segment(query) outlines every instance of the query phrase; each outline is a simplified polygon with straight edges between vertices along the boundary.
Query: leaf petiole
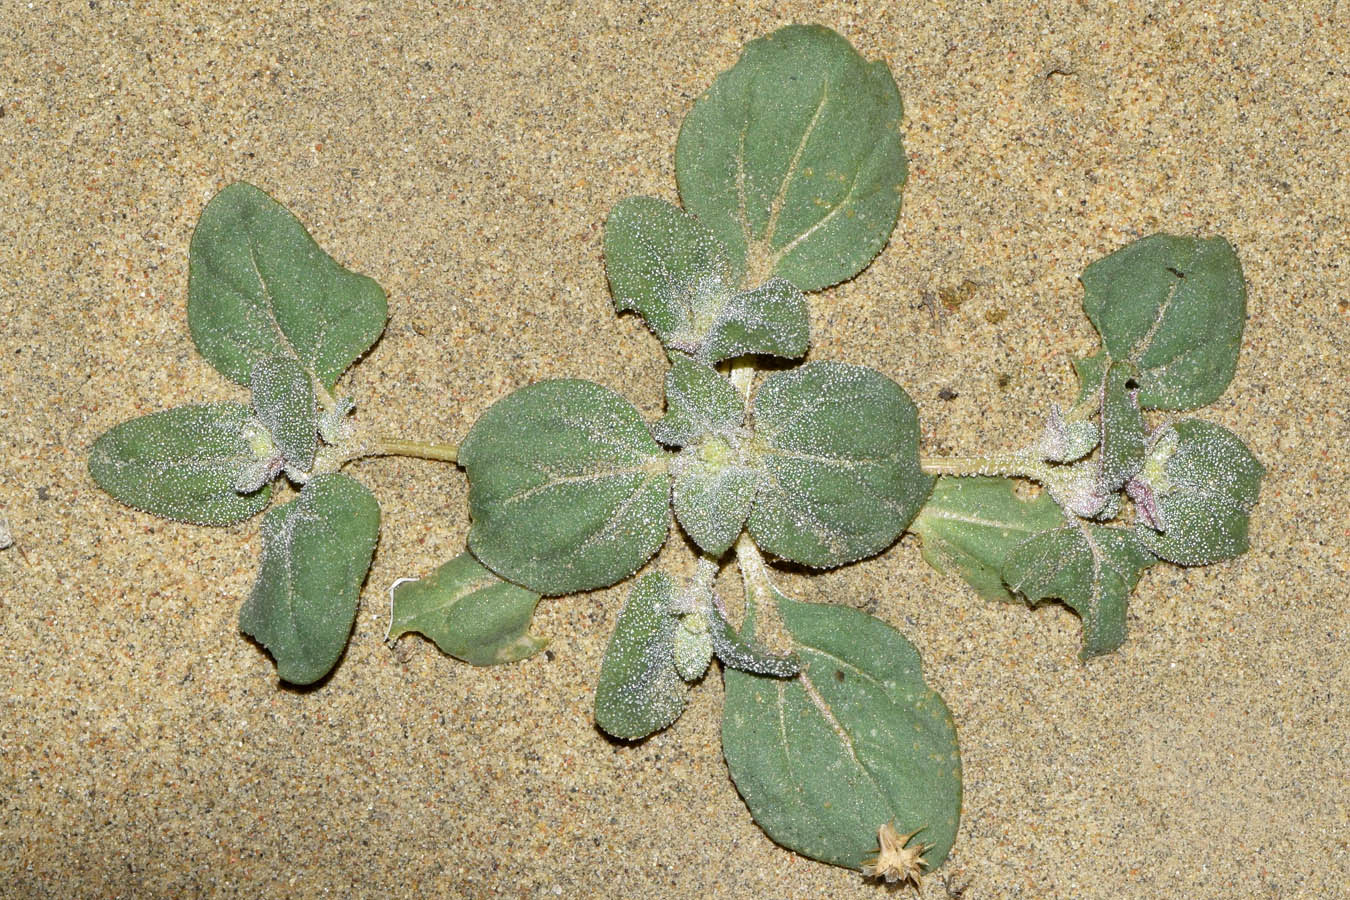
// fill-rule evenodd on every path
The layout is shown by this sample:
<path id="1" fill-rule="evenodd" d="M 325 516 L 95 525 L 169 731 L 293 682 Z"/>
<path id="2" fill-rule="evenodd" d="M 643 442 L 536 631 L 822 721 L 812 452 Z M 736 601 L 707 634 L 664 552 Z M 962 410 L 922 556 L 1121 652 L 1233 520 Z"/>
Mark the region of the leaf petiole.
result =
<path id="1" fill-rule="evenodd" d="M 401 456 L 456 463 L 458 455 L 459 445 L 399 439 L 381 436 L 376 438 L 373 446 L 368 450 L 367 455 L 376 456 Z"/>

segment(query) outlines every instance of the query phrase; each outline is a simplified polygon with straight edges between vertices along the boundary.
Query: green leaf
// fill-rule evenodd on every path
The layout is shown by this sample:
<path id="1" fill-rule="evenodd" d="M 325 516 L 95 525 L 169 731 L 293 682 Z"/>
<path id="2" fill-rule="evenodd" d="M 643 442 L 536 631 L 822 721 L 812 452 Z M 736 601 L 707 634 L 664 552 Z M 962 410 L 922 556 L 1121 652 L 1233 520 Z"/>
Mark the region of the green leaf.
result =
<path id="1" fill-rule="evenodd" d="M 911 521 L 931 489 L 934 479 L 921 471 L 918 458 L 918 425 L 915 405 L 896 383 L 870 368 L 830 362 L 811 362 L 791 370 L 772 373 L 765 381 L 754 402 L 754 451 L 764 472 L 748 526 L 759 548 L 787 560 L 815 567 L 835 566 L 877 553 L 891 544 Z"/>
<path id="2" fill-rule="evenodd" d="M 1112 359 L 1130 361 L 1139 367 L 1139 403 L 1146 409 L 1187 409 L 1210 403 L 1223 394 L 1235 371 L 1246 314 L 1246 290 L 1239 260 L 1227 240 L 1157 234 L 1138 241 L 1088 266 L 1081 276 L 1085 289 L 1084 306 Z"/>
<path id="3" fill-rule="evenodd" d="M 254 364 L 250 380 L 253 406 L 259 420 L 266 428 L 287 462 L 302 470 L 308 470 L 313 464 L 317 443 L 318 416 L 313 386 L 309 376 L 295 358 L 284 356 L 272 356 Z"/>
<path id="4" fill-rule="evenodd" d="M 258 580 L 240 612 L 239 629 L 259 642 L 274 657 L 280 679 L 298 685 L 312 684 L 325 676 L 338 661 L 347 643 L 358 605 L 360 591 L 370 566 L 379 533 L 380 511 L 374 496 L 358 482 L 338 472 L 316 476 L 306 484 L 295 501 L 269 511 L 262 524 L 263 552 Z"/>
<path id="5" fill-rule="evenodd" d="M 1105 494 L 1117 491 L 1142 468 L 1145 451 L 1146 431 L 1137 398 L 1139 387 L 1138 370 L 1130 363 L 1113 363 L 1107 373 L 1101 413 L 1101 489 Z"/>
<path id="6" fill-rule="evenodd" d="M 745 269 L 733 265 L 715 235 L 695 217 L 664 201 L 641 197 L 622 200 L 611 212 L 605 227 L 605 258 L 611 289 L 618 311 L 637 310 L 667 348 L 692 355 L 709 364 L 734 356 L 756 353 L 796 358 L 805 354 L 809 338 L 809 321 L 804 295 L 788 282 L 775 278 L 744 292 L 738 290 Z"/>
<path id="7" fill-rule="evenodd" d="M 732 778 L 759 826 L 776 842 L 796 852 L 832 864 L 857 869 L 877 850 L 879 828 L 891 821 L 901 834 L 920 828 L 918 839 L 933 846 L 924 856 L 931 869 L 945 860 L 956 834 L 961 804 L 961 765 L 953 721 L 941 697 L 924 684 L 918 653 L 902 635 L 877 619 L 843 606 L 798 603 L 780 599 L 783 621 L 795 642 L 804 669 L 796 679 L 776 679 L 725 669 L 723 749 Z"/>
<path id="8" fill-rule="evenodd" d="M 488 408 L 459 447 L 458 461 L 468 474 L 470 511 L 473 521 L 468 543 L 475 557 L 503 577 L 542 594 L 562 594 L 608 586 L 634 573 L 662 545 L 669 527 L 669 482 L 667 454 L 656 444 L 636 410 L 618 394 L 593 382 L 572 379 L 541 382 L 517 391 Z"/>
<path id="9" fill-rule="evenodd" d="M 1064 515 L 1048 493 L 1042 492 L 1031 500 L 1021 499 L 1014 490 L 1017 482 L 1005 478 L 944 476 L 938 478 L 931 495 L 908 529 L 921 537 L 923 558 L 938 571 L 959 575 L 983 597 L 990 600 L 1011 601 L 1015 599 L 1004 585 L 1002 574 L 1004 560 L 1015 547 L 1030 536 L 1064 524 Z"/>
<path id="10" fill-rule="evenodd" d="M 713 645 L 705 616 L 696 611 L 677 616 L 673 634 L 673 661 L 676 669 L 682 679 L 686 682 L 692 683 L 702 678 L 706 672 L 713 654 Z"/>
<path id="11" fill-rule="evenodd" d="M 1111 358 L 1104 350 L 1100 350 L 1087 358 L 1070 358 L 1079 382 L 1079 391 L 1074 403 L 1074 407 L 1088 406 L 1095 408 L 1101 405 L 1107 372 L 1112 362 Z"/>
<path id="12" fill-rule="evenodd" d="M 243 433 L 252 411 L 245 405 L 230 403 L 215 404 L 183 406 L 121 422 L 100 436 L 90 449 L 89 472 L 99 486 L 122 503 L 166 518 L 203 525 L 227 525 L 247 519 L 265 508 L 271 495 L 267 486 L 246 495 L 237 494 L 234 485 L 239 474 L 257 460 Z"/>
<path id="13" fill-rule="evenodd" d="M 752 284 L 767 274 L 781 276 L 808 293 L 851 278 L 865 268 L 886 243 L 897 219 L 907 168 L 901 140 L 902 105 L 898 89 L 884 61 L 866 62 L 843 37 L 821 26 L 790 26 L 747 44 L 739 61 L 700 97 L 682 125 L 676 149 L 677 181 L 684 206 L 712 229 L 739 269 L 749 270 Z"/>
<path id="14" fill-rule="evenodd" d="M 636 582 L 619 616 L 603 661 L 595 695 L 595 717 L 597 725 L 612 736 L 629 740 L 641 739 L 672 724 L 684 709 L 687 691 L 674 662 L 674 636 L 676 621 L 671 612 L 675 596 L 674 582 L 663 573 L 650 573 Z"/>
<path id="15" fill-rule="evenodd" d="M 1011 589 L 1020 593 L 1033 605 L 1050 598 L 1060 599 L 1078 613 L 1083 623 L 1083 643 L 1079 657 L 1084 659 L 1112 651 L 1122 644 L 1126 635 L 1126 609 L 1128 598 L 1144 569 L 1157 561 L 1140 541 L 1135 530 L 1078 523 L 1032 536 L 1014 549 L 1004 562 L 1003 578 Z"/>
<path id="16" fill-rule="evenodd" d="M 371 347 L 382 332 L 388 314 L 384 291 L 371 279 L 348 271 L 323 252 L 293 215 L 257 187 L 238 181 L 219 192 L 206 206 L 192 237 L 190 250 L 188 322 L 197 349 L 223 375 L 247 387 L 255 364 L 271 356 L 289 356 L 296 360 L 330 391 L 342 372 Z"/>
<path id="17" fill-rule="evenodd" d="M 1140 541 L 1158 557 L 1182 565 L 1202 565 L 1237 556 L 1248 549 L 1248 516 L 1255 506 L 1265 469 L 1238 437 L 1225 428 L 1202 420 L 1188 419 L 1159 430 L 1140 479 L 1153 495 L 1163 532 L 1147 527 L 1139 527 Z"/>
<path id="18" fill-rule="evenodd" d="M 688 446 L 706 435 L 732 434 L 743 425 L 745 416 L 744 401 L 730 381 L 708 365 L 696 362 L 681 354 L 675 354 L 665 382 L 666 414 L 652 426 L 653 436 L 663 444 L 678 447 Z"/>
<path id="19" fill-rule="evenodd" d="M 741 533 L 755 499 L 759 478 L 758 473 L 739 462 L 735 449 L 716 436 L 707 438 L 699 445 L 682 451 L 671 466 L 674 477 L 672 504 L 676 517 L 687 534 L 703 551 L 717 557 L 727 550 Z"/>
<path id="20" fill-rule="evenodd" d="M 425 578 L 399 580 L 392 591 L 391 623 L 387 639 L 393 640 L 412 631 L 430 638 L 442 652 L 474 665 L 485 666 L 519 661 L 538 653 L 548 645 L 549 639 L 530 633 L 530 624 L 540 595 L 500 579 L 466 552 L 445 563 Z"/>
<path id="21" fill-rule="evenodd" d="M 705 611 L 712 648 L 724 666 L 744 672 L 775 677 L 788 678 L 801 672 L 801 664 L 795 654 L 782 655 L 772 652 L 753 638 L 753 625 L 748 626 L 744 635 L 732 628 L 715 604 L 709 604 Z"/>

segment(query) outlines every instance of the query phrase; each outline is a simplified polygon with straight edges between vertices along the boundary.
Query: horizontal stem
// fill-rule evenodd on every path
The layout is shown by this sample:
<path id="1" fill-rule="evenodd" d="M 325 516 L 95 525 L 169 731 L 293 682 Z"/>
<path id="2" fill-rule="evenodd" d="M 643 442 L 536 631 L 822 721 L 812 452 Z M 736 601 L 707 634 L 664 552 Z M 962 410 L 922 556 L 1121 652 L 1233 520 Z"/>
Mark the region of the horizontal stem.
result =
<path id="1" fill-rule="evenodd" d="M 1050 475 L 1050 469 L 1044 462 L 1022 453 L 969 457 L 921 457 L 919 461 L 922 470 L 929 475 L 974 476 L 979 475 L 990 476 L 1019 477 L 1041 482 Z"/>
<path id="2" fill-rule="evenodd" d="M 457 463 L 458 445 L 398 439 L 386 437 L 377 437 L 369 455 L 402 456 Z"/>

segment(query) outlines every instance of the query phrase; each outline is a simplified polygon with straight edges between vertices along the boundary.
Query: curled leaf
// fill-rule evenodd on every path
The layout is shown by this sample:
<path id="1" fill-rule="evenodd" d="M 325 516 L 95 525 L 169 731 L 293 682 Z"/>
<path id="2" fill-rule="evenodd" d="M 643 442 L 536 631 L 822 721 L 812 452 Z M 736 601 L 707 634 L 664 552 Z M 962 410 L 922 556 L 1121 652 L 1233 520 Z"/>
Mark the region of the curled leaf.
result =
<path id="1" fill-rule="evenodd" d="M 404 579 L 395 584 L 391 592 L 391 618 L 388 639 L 392 640 L 411 632 L 419 633 L 432 640 L 442 652 L 474 665 L 484 666 L 515 662 L 532 656 L 545 648 L 550 640 L 531 633 L 530 626 L 540 595 L 500 579 L 466 552 L 443 564 L 429 575 L 419 579 Z"/>
<path id="2" fill-rule="evenodd" d="M 595 695 L 595 716 L 597 725 L 613 737 L 631 740 L 641 739 L 672 724 L 684 709 L 687 690 L 675 663 L 674 645 L 677 622 L 672 613 L 676 589 L 671 579 L 663 573 L 651 573 L 636 581 L 619 616 L 604 657 Z"/>

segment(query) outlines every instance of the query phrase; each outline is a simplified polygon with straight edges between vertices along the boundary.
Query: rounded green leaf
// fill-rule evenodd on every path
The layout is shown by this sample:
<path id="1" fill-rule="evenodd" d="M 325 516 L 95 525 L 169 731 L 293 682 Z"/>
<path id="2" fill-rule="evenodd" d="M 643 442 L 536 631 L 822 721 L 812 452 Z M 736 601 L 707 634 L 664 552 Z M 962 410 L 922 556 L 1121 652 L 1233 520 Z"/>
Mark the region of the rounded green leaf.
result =
<path id="1" fill-rule="evenodd" d="M 1188 419 L 1162 429 L 1150 450 L 1141 479 L 1151 489 L 1163 531 L 1141 525 L 1138 531 L 1141 542 L 1158 557 L 1182 565 L 1202 565 L 1237 556 L 1248 550 L 1248 519 L 1258 497 L 1264 468 L 1237 436 L 1221 426 L 1201 420 Z"/>
<path id="2" fill-rule="evenodd" d="M 814 362 L 768 376 L 753 403 L 753 449 L 763 474 L 748 528 L 760 548 L 781 558 L 813 567 L 835 566 L 877 553 L 890 545 L 913 519 L 933 485 L 933 478 L 921 471 L 918 456 L 919 433 L 916 408 L 906 393 L 892 380 L 869 368 L 830 362 Z"/>
<path id="3" fill-rule="evenodd" d="M 331 391 L 340 374 L 371 347 L 382 332 L 388 314 L 384 291 L 371 279 L 344 269 L 318 247 L 300 222 L 280 204 L 254 186 L 238 181 L 219 192 L 207 205 L 192 236 L 190 248 L 188 322 L 197 349 L 223 375 L 247 387 L 255 364 L 271 356 L 291 356 Z"/>
<path id="4" fill-rule="evenodd" d="M 1003 564 L 1003 577 L 1008 586 L 1034 604 L 1050 598 L 1060 599 L 1079 614 L 1083 625 L 1083 642 L 1080 659 L 1111 652 L 1122 644 L 1126 636 L 1126 613 L 1128 598 L 1143 571 L 1157 560 L 1140 541 L 1136 530 L 1076 523 L 1035 535 L 1012 550 Z"/>
<path id="5" fill-rule="evenodd" d="M 631 740 L 641 739 L 672 724 L 683 711 L 688 690 L 676 667 L 674 653 L 675 629 L 679 627 L 672 611 L 675 595 L 675 585 L 665 573 L 650 573 L 636 582 L 619 616 L 604 657 L 595 695 L 595 718 L 598 726 L 614 737 Z"/>
<path id="6" fill-rule="evenodd" d="M 805 297 L 793 285 L 779 278 L 745 291 L 738 290 L 745 269 L 732 264 L 715 234 L 695 217 L 673 205 L 657 199 L 639 197 L 622 200 L 611 212 L 605 227 L 605 258 L 611 289 L 618 311 L 636 310 L 668 349 L 689 354 L 709 363 L 744 354 L 756 353 L 795 358 L 805 354 L 810 333 Z"/>
<path id="7" fill-rule="evenodd" d="M 468 472 L 471 525 L 469 548 L 480 561 L 506 579 L 543 594 L 556 595 L 608 586 L 634 573 L 661 546 L 668 530 L 670 481 L 666 454 L 656 443 L 636 410 L 615 392 L 589 381 L 568 379 L 542 382 L 517 391 L 488 408 L 459 447 L 458 462 Z"/>
<path id="8" fill-rule="evenodd" d="M 302 470 L 307 470 L 312 466 L 317 446 L 318 415 L 314 389 L 309 376 L 297 360 L 286 356 L 273 356 L 258 362 L 254 365 L 250 379 L 253 406 L 259 420 L 266 428 L 288 463 Z"/>
<path id="9" fill-rule="evenodd" d="M 262 519 L 263 552 L 259 576 L 240 613 L 239 629 L 259 642 L 274 658 L 280 679 L 300 686 L 318 681 L 333 668 L 346 646 L 357 609 L 360 591 L 370 566 L 379 533 L 380 511 L 374 496 L 358 482 L 338 472 L 316 476 L 305 485 L 296 500 L 272 510 Z"/>
<path id="10" fill-rule="evenodd" d="M 1021 499 L 1014 490 L 1016 482 L 1007 478 L 942 476 L 938 478 L 931 494 L 908 529 L 921 537 L 923 558 L 936 570 L 959 575 L 986 599 L 1008 601 L 1015 599 L 1005 586 L 1001 573 L 1004 561 L 1011 550 L 1030 536 L 1063 524 L 1065 516 L 1047 492 L 1040 493 L 1032 500 Z"/>
<path id="11" fill-rule="evenodd" d="M 1157 234 L 1138 241 L 1088 266 L 1081 277 L 1085 289 L 1084 308 L 1113 360 L 1128 360 L 1139 367 L 1139 403 L 1145 409 L 1187 409 L 1210 403 L 1221 395 L 1234 375 L 1246 313 L 1246 288 L 1237 254 L 1226 240 Z"/>
<path id="12" fill-rule="evenodd" d="M 413 631 L 431 639 L 441 651 L 471 664 L 483 666 L 515 662 L 536 654 L 547 646 L 550 640 L 530 633 L 530 625 L 540 595 L 500 579 L 466 552 L 445 563 L 427 577 L 402 580 L 392 589 L 391 623 L 387 637 L 391 640 Z"/>
<path id="13" fill-rule="evenodd" d="M 783 621 L 796 644 L 803 671 L 796 678 L 780 679 L 724 669 L 726 692 L 722 733 L 724 753 L 732 778 L 759 826 L 778 844 L 817 860 L 858 870 L 877 851 L 879 828 L 891 822 L 900 834 L 921 829 L 915 839 L 933 846 L 923 855 L 930 869 L 944 861 L 955 838 L 961 807 L 961 765 L 954 724 L 943 699 L 923 682 L 918 652 L 904 637 L 884 623 L 857 610 L 831 605 L 799 603 L 780 599 Z"/>
<path id="14" fill-rule="evenodd" d="M 271 495 L 269 485 L 242 496 L 234 488 L 240 473 L 258 460 L 242 432 L 252 413 L 247 406 L 231 403 L 179 407 L 121 422 L 99 437 L 90 450 L 89 470 L 96 483 L 116 499 L 132 507 L 167 518 L 201 525 L 227 525 L 247 519 L 265 508 Z"/>
<path id="15" fill-rule="evenodd" d="M 712 229 L 739 269 L 749 270 L 752 285 L 768 275 L 781 276 L 804 291 L 818 290 L 857 275 L 885 245 L 897 219 L 907 168 L 901 140 L 902 107 L 899 91 L 884 61 L 866 62 L 842 36 L 822 26 L 789 26 L 747 44 L 737 64 L 719 77 L 694 106 L 681 127 L 676 150 L 677 181 L 684 206 Z"/>

